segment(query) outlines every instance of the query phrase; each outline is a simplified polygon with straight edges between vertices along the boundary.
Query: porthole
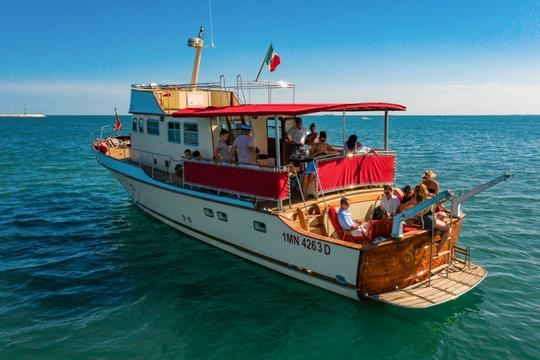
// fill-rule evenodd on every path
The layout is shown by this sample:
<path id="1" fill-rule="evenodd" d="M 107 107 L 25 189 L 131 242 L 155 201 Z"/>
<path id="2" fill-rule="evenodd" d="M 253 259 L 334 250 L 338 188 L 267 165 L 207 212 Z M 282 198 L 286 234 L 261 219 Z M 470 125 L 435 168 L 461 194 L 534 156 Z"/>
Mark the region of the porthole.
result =
<path id="1" fill-rule="evenodd" d="M 266 227 L 265 223 L 260 222 L 258 221 L 254 221 L 254 229 L 257 231 L 264 233 L 266 233 Z"/>
<path id="2" fill-rule="evenodd" d="M 228 220 L 227 214 L 226 214 L 222 212 L 218 211 L 217 214 L 217 218 L 222 221 L 227 222 Z"/>
<path id="3" fill-rule="evenodd" d="M 208 208 L 204 208 L 204 212 L 206 216 L 211 217 L 213 218 L 214 216 L 213 210 L 212 210 Z"/>

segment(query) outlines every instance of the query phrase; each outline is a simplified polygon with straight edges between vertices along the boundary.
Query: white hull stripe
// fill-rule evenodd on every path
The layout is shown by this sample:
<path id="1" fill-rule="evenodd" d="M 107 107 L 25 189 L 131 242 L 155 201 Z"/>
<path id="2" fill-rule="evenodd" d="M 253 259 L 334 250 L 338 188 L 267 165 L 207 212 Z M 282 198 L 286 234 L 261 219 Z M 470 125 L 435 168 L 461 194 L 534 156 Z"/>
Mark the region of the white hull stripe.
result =
<path id="1" fill-rule="evenodd" d="M 241 208 L 247 210 L 255 211 L 259 213 L 263 213 L 271 215 L 271 213 L 258 210 L 250 203 L 233 200 L 232 198 L 230 202 L 229 199 L 217 196 L 206 194 L 194 194 L 194 191 L 186 192 L 175 189 L 171 186 L 167 184 L 162 184 L 156 181 L 155 183 L 147 181 L 143 179 L 130 175 L 106 165 L 98 160 L 98 163 L 110 171 L 131 179 L 147 185 L 153 186 L 160 189 L 183 195 L 188 196 L 194 197 L 205 200 L 215 202 L 222 203 L 227 205 Z M 348 246 L 344 245 L 334 242 L 329 241 L 321 238 L 317 238 L 318 241 L 322 241 L 333 245 L 342 247 L 351 248 Z M 133 166 L 139 169 L 137 166 L 129 164 L 129 166 Z M 248 204 L 249 207 L 243 205 L 242 203 Z M 114 159 L 116 161 L 120 161 L 118 160 Z"/>
<path id="2" fill-rule="evenodd" d="M 109 170 L 117 173 L 121 175 L 146 184 L 165 190 L 184 195 L 189 196 L 195 197 L 238 207 L 245 209 L 257 211 L 252 203 L 248 202 L 209 194 L 199 193 L 195 194 L 195 191 L 193 191 L 182 189 L 178 189 L 168 184 L 163 183 L 159 183 L 159 182 L 150 178 L 152 182 L 139 178 L 113 168 L 107 165 L 102 162 L 97 158 L 98 163 Z M 107 157 L 115 161 L 119 161 L 128 166 L 135 167 L 136 169 L 140 169 L 138 166 L 126 163 L 116 159 Z"/>

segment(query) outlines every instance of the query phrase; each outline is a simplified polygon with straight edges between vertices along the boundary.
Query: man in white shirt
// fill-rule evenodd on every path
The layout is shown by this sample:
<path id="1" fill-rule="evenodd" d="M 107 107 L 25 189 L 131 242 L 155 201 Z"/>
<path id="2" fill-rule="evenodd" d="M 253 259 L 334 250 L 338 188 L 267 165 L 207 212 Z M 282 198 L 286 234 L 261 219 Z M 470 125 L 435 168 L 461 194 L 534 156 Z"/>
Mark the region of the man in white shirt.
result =
<path id="1" fill-rule="evenodd" d="M 381 205 L 382 207 L 386 212 L 389 218 L 395 215 L 400 205 L 400 200 L 393 194 L 393 190 L 392 186 L 387 184 L 388 185 L 384 185 L 384 194 L 382 199 L 381 200 Z"/>
<path id="2" fill-rule="evenodd" d="M 241 135 L 237 136 L 234 141 L 231 150 L 231 157 L 233 157 L 236 150 L 239 163 L 256 164 L 256 147 L 254 139 L 249 135 L 251 130 L 251 126 L 247 124 L 241 124 L 240 128 L 241 130 Z"/>
<path id="3" fill-rule="evenodd" d="M 368 231 L 367 226 L 359 225 L 356 221 L 352 220 L 351 214 L 348 210 L 350 205 L 348 199 L 344 197 L 340 202 L 340 208 L 338 212 L 338 221 L 341 227 L 345 231 L 349 231 L 352 237 L 359 237 L 363 235 Z"/>
<path id="4" fill-rule="evenodd" d="M 302 125 L 302 119 L 297 117 L 295 126 L 287 130 L 287 139 L 291 144 L 299 146 L 304 145 L 308 134 L 308 131 Z"/>

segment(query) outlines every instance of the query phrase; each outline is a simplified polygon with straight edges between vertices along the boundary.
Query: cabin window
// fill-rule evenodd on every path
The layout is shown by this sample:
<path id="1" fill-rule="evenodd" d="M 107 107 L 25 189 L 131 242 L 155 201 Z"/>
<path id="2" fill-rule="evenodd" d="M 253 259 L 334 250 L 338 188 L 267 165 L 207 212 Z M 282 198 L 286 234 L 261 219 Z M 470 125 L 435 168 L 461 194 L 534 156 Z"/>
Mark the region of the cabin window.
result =
<path id="1" fill-rule="evenodd" d="M 265 223 L 257 221 L 254 221 L 254 229 L 257 231 L 264 233 L 266 233 L 266 227 Z"/>
<path id="2" fill-rule="evenodd" d="M 147 133 L 150 135 L 154 135 L 159 136 L 159 121 L 155 119 L 148 119 L 147 122 Z"/>
<path id="3" fill-rule="evenodd" d="M 268 119 L 267 120 L 267 137 L 270 138 L 275 138 L 275 133 L 274 118 L 270 118 Z M 278 120 L 278 133 L 281 137 L 281 121 Z"/>
<path id="4" fill-rule="evenodd" d="M 143 118 L 139 118 L 138 122 L 139 128 L 140 129 L 138 129 L 140 133 L 144 133 L 144 120 Z"/>
<path id="5" fill-rule="evenodd" d="M 214 216 L 213 210 L 208 208 L 204 208 L 204 212 L 206 216 L 211 217 L 213 218 Z"/>
<path id="6" fill-rule="evenodd" d="M 138 119 L 134 117 L 132 121 L 132 132 L 137 132 L 138 130 Z"/>
<path id="7" fill-rule="evenodd" d="M 199 145 L 198 136 L 198 124 L 194 123 L 184 123 L 184 144 L 187 145 L 197 146 Z"/>
<path id="8" fill-rule="evenodd" d="M 226 214 L 222 212 L 218 211 L 217 214 L 217 218 L 222 221 L 227 222 L 228 220 L 228 218 L 227 214 Z"/>
<path id="9" fill-rule="evenodd" d="M 180 123 L 171 121 L 172 122 L 168 122 L 168 141 L 172 143 L 181 143 L 181 130 Z"/>

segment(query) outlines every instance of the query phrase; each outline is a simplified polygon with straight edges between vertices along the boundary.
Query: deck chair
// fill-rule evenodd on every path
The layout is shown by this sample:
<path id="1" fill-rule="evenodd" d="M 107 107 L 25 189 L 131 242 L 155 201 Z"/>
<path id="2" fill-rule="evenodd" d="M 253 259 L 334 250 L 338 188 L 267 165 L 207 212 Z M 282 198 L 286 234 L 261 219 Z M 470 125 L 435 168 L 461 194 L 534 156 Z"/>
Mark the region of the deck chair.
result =
<path id="1" fill-rule="evenodd" d="M 369 242 L 367 236 L 354 237 L 349 233 L 351 231 L 343 230 L 338 221 L 338 216 L 336 210 L 332 205 L 328 209 L 328 216 L 333 227 L 338 236 L 341 240 L 354 242 L 357 243 L 365 243 Z"/>

